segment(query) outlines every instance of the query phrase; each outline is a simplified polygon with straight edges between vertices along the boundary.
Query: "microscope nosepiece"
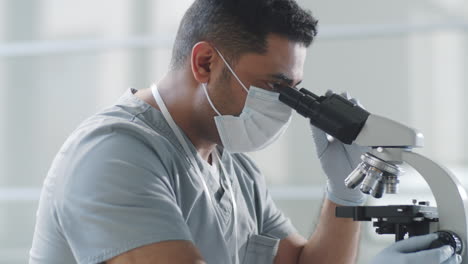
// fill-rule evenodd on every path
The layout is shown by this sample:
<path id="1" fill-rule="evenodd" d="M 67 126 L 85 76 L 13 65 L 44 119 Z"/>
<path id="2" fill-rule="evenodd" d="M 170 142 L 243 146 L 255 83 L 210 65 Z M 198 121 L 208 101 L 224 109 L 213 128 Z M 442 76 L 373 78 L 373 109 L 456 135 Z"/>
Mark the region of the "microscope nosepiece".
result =
<path id="1" fill-rule="evenodd" d="M 345 180 L 345 184 L 347 188 L 354 189 L 359 185 L 362 192 L 366 194 L 370 194 L 376 198 L 381 198 L 384 192 L 391 194 L 397 194 L 399 181 L 398 176 L 402 173 L 399 167 L 383 160 L 369 153 L 366 153 L 360 157 L 362 161 L 355 170 L 354 169 Z"/>

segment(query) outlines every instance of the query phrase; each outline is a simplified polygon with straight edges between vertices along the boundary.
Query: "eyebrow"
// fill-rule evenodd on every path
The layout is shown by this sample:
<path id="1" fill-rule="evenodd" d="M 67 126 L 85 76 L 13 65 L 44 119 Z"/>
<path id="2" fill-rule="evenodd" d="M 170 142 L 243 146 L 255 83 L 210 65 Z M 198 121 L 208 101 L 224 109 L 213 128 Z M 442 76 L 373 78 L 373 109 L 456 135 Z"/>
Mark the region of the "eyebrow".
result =
<path id="1" fill-rule="evenodd" d="M 272 78 L 286 82 L 288 85 L 292 86 L 294 81 L 289 77 L 286 74 L 282 73 L 276 73 L 269 76 Z M 295 86 L 299 85 L 302 81 L 301 79 Z"/>

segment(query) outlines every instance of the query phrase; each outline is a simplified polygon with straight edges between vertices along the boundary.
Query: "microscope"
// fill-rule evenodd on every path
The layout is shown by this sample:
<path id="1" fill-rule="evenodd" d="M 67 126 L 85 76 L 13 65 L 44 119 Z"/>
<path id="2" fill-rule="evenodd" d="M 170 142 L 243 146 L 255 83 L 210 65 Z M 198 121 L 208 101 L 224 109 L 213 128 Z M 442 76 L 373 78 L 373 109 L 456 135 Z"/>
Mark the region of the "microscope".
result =
<path id="1" fill-rule="evenodd" d="M 439 238 L 431 244 L 430 249 L 446 245 L 451 245 L 456 253 L 462 255 L 464 264 L 468 264 L 468 255 L 465 247 L 468 236 L 468 199 L 467 192 L 459 181 L 448 169 L 426 157 L 417 153 L 413 152 L 413 148 L 424 147 L 424 136 L 416 130 L 390 119 L 372 114 L 355 104 L 337 94 L 329 93 L 324 96 L 318 96 L 308 90 L 276 85 L 275 89 L 280 93 L 279 100 L 294 109 L 301 115 L 310 119 L 311 124 L 344 143 L 369 147 L 369 151 L 361 156 L 362 161 L 346 179 L 344 184 L 349 188 L 358 188 L 364 193 L 380 199 L 385 194 L 398 194 L 399 179 L 405 173 L 401 165 L 406 165 L 415 169 L 428 184 L 437 203 L 437 207 L 431 207 L 428 202 L 418 202 L 414 199 L 411 205 L 365 206 L 341 206 L 336 208 L 336 217 L 351 218 L 356 221 L 373 221 L 377 234 L 394 234 L 396 241 L 404 239 L 407 233 L 409 237 L 436 232 Z"/>

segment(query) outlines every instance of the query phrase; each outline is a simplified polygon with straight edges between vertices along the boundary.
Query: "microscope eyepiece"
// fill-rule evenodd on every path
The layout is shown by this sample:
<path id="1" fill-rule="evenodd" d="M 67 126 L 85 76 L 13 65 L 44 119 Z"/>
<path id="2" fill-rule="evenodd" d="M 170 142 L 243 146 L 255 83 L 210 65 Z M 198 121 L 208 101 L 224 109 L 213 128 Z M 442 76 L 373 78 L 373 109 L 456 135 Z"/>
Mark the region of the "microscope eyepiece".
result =
<path id="1" fill-rule="evenodd" d="M 357 105 L 337 94 L 333 94 L 326 96 L 318 96 L 304 88 L 298 90 L 288 86 L 275 85 L 275 88 L 280 92 L 279 100 L 294 109 L 303 116 L 310 119 L 311 124 L 346 144 L 351 144 L 356 139 L 365 123 L 370 113 Z"/>

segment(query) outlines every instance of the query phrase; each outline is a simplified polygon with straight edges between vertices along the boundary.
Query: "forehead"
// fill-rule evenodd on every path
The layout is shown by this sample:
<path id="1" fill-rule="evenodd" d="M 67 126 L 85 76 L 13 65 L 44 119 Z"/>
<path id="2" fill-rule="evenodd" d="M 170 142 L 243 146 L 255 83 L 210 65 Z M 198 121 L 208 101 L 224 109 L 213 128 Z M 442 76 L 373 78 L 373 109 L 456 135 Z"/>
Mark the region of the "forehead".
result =
<path id="1" fill-rule="evenodd" d="M 268 76 L 281 73 L 290 78 L 296 82 L 302 80 L 304 64 L 306 56 L 306 47 L 300 43 L 291 41 L 283 37 L 275 35 L 270 35 L 267 39 L 267 54 L 260 54 L 248 53 L 242 56 L 237 63 L 236 68 L 241 71 L 246 71 L 260 75 Z"/>

